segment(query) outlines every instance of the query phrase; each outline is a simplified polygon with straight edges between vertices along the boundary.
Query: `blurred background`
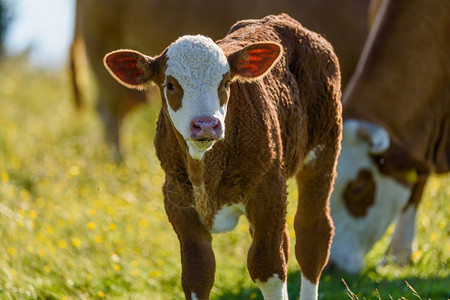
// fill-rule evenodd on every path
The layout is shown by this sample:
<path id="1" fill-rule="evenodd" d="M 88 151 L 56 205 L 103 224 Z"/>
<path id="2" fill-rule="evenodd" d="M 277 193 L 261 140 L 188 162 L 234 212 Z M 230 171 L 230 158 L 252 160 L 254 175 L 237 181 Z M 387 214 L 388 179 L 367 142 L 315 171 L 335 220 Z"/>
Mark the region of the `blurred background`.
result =
<path id="1" fill-rule="evenodd" d="M 4 38 L 4 44 L 6 55 L 14 55 L 24 52 L 29 52 L 30 63 L 37 66 L 47 68 L 57 68 L 66 65 L 70 45 L 73 34 L 76 0 L 2 0 L 2 6 L 5 10 L 1 13 L 6 14 L 7 26 Z"/>
<path id="2" fill-rule="evenodd" d="M 153 141 L 156 120 L 160 107 L 159 94 L 130 114 L 121 129 L 122 146 L 125 154 L 121 163 L 105 141 L 103 132 L 105 125 L 98 113 L 98 89 L 93 68 L 85 79 L 90 82 L 83 110 L 76 110 L 70 67 L 70 48 L 74 34 L 76 0 L 0 0 L 0 299 L 182 299 L 178 242 L 165 214 L 161 190 L 165 178 L 154 152 Z M 416 297 L 405 281 L 412 285 L 424 299 L 445 299 L 449 298 L 450 232 L 449 217 L 450 179 L 449 175 L 433 177 L 427 187 L 418 220 L 417 231 L 419 247 L 412 257 L 413 265 L 379 264 L 394 229 L 392 225 L 366 258 L 366 266 L 361 274 L 323 273 L 319 287 L 321 299 L 392 299 Z M 243 217 L 234 232 L 213 237 L 217 261 L 216 281 L 211 299 L 263 299 L 247 273 L 245 258 L 251 241 L 248 231 L 248 223 Z M 288 269 L 290 300 L 299 295 L 300 270 L 292 254 Z M 287 219 L 293 254 L 294 238 L 293 225 L 297 194 L 294 181 L 289 181 L 289 206 Z M 341 9 L 323 10 L 322 19 L 343 20 L 347 26 L 350 19 L 342 14 L 344 8 L 355 15 L 347 6 Z M 357 15 L 359 24 L 359 51 L 367 31 L 367 15 Z M 103 0 L 106 15 L 115 10 L 108 5 L 113 1 Z M 359 56 L 352 52 L 349 66 L 354 67 Z M 98 58 L 94 58 L 99 65 L 98 74 L 107 74 Z M 306 22 L 313 5 L 304 11 L 302 19 Z M 148 0 L 126 1 L 126 3 L 154 3 Z M 105 40 L 94 37 L 90 42 L 96 41 L 104 47 Z M 349 297 L 343 279 L 356 297 Z M 363 6 L 367 10 L 367 0 L 354 0 Z M 343 37 L 354 41 L 356 37 L 344 32 Z M 107 50 L 101 49 L 98 57 L 103 57 Z M 132 40 L 136 48 L 141 49 L 136 40 Z M 311 17 L 310 24 L 314 26 L 315 17 Z M 115 48 L 127 45 L 113 43 Z M 159 27 L 154 30 L 164 34 Z"/>

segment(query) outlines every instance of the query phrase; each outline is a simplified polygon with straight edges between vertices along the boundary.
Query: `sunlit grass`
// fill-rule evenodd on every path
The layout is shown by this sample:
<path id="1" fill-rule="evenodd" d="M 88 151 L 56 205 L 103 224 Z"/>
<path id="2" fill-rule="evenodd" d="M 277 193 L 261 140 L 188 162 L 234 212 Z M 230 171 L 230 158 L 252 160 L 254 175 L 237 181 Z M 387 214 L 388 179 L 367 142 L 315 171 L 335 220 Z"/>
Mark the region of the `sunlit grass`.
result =
<path id="1" fill-rule="evenodd" d="M 29 69 L 22 59 L 13 59 L 0 63 L 0 299 L 182 299 L 178 242 L 164 212 L 161 189 L 164 177 L 154 153 L 153 140 L 159 100 L 138 110 L 130 116 L 123 132 L 126 157 L 124 164 L 117 165 L 112 154 L 102 140 L 102 125 L 91 103 L 82 113 L 74 110 L 67 76 L 62 72 L 52 73 Z M 418 251 L 413 254 L 414 265 L 400 268 L 394 265 L 376 267 L 388 241 L 387 234 L 367 256 L 367 267 L 362 275 L 323 274 L 320 286 L 320 299 L 349 299 L 342 278 L 359 299 L 375 299 L 377 289 L 382 299 L 414 298 L 405 280 L 425 299 L 446 299 L 450 297 L 449 262 L 450 254 L 449 223 L 450 176 L 433 178 L 428 186 L 418 219 Z M 214 241 L 217 262 L 216 283 L 212 292 L 212 299 L 263 299 L 251 281 L 246 268 L 246 255 L 250 242 L 247 220 L 242 219 L 235 232 L 215 236 Z M 289 289 L 291 300 L 298 295 L 300 278 L 295 257 L 291 255 L 289 266 Z M 290 204 L 288 217 L 293 247 L 294 237 L 292 226 L 296 200 L 295 183 L 289 182 Z"/>

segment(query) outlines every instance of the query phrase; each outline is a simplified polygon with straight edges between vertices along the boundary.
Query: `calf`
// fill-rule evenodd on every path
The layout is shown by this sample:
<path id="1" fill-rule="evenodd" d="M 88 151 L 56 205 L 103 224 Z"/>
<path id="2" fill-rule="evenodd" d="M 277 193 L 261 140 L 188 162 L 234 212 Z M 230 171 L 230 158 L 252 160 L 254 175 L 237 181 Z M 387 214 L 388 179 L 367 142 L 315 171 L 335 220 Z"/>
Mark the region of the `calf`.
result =
<path id="1" fill-rule="evenodd" d="M 428 176 L 434 173 L 444 173 L 450 171 L 450 39 L 450 1 L 432 0 L 383 0 L 356 71 L 344 93 L 343 100 L 344 129 L 342 150 L 338 166 L 338 176 L 331 201 L 332 214 L 336 229 L 330 260 L 347 271 L 356 272 L 362 270 L 365 256 L 395 218 L 397 222 L 387 254 L 400 263 L 409 262 L 414 246 L 416 210 L 421 198 Z"/>
<path id="2" fill-rule="evenodd" d="M 160 88 L 162 100 L 155 139 L 156 152 L 167 177 L 163 189 L 166 212 L 180 241 L 182 270 L 182 285 L 187 299 L 208 299 L 214 281 L 215 260 L 211 244 L 213 233 L 231 231 L 236 225 L 241 214 L 249 219 L 252 243 L 248 253 L 247 265 L 251 277 L 267 299 L 288 299 L 286 281 L 289 252 L 289 239 L 285 219 L 287 202 L 286 181 L 288 177 L 296 175 L 299 191 L 298 210 L 295 218 L 296 244 L 296 255 L 302 270 L 301 299 L 316 299 L 319 277 L 328 258 L 333 226 L 329 213 L 329 197 L 334 182 L 336 159 L 340 148 L 341 120 L 339 66 L 331 46 L 320 36 L 307 30 L 286 14 L 242 21 L 234 25 L 226 37 L 216 43 L 204 36 L 182 36 L 158 56 L 150 57 L 131 50 L 121 50 L 110 53 L 105 57 L 105 66 L 119 82 L 130 88 L 144 89 L 152 82 Z"/>

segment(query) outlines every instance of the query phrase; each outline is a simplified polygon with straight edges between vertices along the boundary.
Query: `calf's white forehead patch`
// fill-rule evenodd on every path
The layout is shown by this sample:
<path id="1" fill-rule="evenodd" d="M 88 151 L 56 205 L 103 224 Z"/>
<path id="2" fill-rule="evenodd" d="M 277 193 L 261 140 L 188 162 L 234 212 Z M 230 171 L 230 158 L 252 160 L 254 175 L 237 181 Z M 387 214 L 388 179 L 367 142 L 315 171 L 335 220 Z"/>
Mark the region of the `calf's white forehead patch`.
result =
<path id="1" fill-rule="evenodd" d="M 183 88 L 186 89 L 215 86 L 217 88 L 224 74 L 229 71 L 229 67 L 227 59 L 223 52 L 210 38 L 200 35 L 192 36 L 188 35 L 179 38 L 170 46 L 167 52 L 167 63 L 166 74 L 175 77 Z"/>

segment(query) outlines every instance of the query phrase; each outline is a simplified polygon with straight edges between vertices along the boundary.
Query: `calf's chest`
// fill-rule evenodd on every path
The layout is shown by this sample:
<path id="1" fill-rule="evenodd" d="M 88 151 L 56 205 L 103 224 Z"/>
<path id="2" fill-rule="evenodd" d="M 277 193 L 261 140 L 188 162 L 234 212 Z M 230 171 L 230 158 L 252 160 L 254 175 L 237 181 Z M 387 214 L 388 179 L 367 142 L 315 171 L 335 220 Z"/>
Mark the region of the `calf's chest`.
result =
<path id="1" fill-rule="evenodd" d="M 196 209 L 202 222 L 208 229 L 212 233 L 221 233 L 230 231 L 234 229 L 239 221 L 239 217 L 246 214 L 244 203 L 226 203 L 220 206 L 219 205 L 216 200 L 211 198 L 203 184 L 197 186 L 193 185 L 193 195 Z"/>

